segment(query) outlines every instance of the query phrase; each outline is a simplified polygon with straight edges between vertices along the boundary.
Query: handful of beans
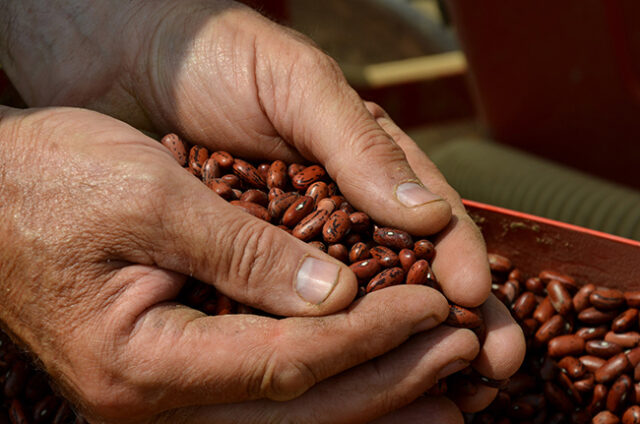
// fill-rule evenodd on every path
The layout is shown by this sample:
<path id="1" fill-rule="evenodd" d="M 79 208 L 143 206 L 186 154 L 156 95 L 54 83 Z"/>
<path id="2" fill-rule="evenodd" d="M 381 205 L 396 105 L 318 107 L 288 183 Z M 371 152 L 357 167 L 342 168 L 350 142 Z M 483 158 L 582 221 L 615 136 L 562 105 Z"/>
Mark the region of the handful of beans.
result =
<path id="1" fill-rule="evenodd" d="M 552 271 L 542 271 L 539 276 L 526 279 L 504 256 L 489 254 L 489 260 L 494 280 L 493 292 L 508 306 L 527 336 L 528 350 L 524 365 L 508 382 L 491 380 L 477 374 L 468 368 L 440 382 L 430 390 L 429 394 L 442 394 L 448 391 L 472 394 L 475 382 L 501 388 L 497 398 L 486 411 L 465 416 L 468 423 L 590 423 L 640 423 L 640 340 L 638 310 L 640 303 L 640 291 L 627 293 L 585 285 L 581 289 L 571 277 Z M 187 146 L 176 134 L 167 134 L 160 142 L 172 152 L 179 164 L 227 201 L 246 212 L 271 223 L 349 265 L 359 280 L 359 296 L 396 284 L 423 284 L 440 289 L 430 264 L 436 252 L 433 243 L 427 239 L 414 240 L 410 234 L 399 229 L 378 227 L 367 214 L 354 210 L 320 165 L 286 164 L 279 160 L 269 163 L 253 164 L 222 151 L 210 152 L 202 146 Z M 4 389 L 0 413 L 0 423 L 85 423 L 82 418 L 74 414 L 69 403 L 55 394 L 45 373 L 38 369 L 0 332 L 0 386 Z M 180 302 L 211 315 L 235 313 L 260 314 L 265 313 L 233 301 L 209 285 L 190 278 L 177 298 Z M 482 342 L 485 330 L 480 310 L 451 304 L 447 325 L 472 329 Z"/>

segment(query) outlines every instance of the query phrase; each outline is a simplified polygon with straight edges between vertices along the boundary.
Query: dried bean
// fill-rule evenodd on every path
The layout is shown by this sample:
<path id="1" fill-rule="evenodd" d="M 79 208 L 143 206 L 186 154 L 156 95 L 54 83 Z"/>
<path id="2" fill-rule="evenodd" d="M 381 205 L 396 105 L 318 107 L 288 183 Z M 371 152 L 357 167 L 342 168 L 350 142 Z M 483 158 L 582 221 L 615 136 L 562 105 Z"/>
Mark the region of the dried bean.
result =
<path id="1" fill-rule="evenodd" d="M 287 166 L 282 160 L 276 160 L 272 162 L 267 173 L 266 184 L 269 189 L 274 188 L 285 189 L 287 182 Z"/>
<path id="2" fill-rule="evenodd" d="M 312 184 L 317 181 L 323 178 L 326 174 L 324 168 L 318 165 L 312 165 L 305 168 L 297 173 L 291 178 L 291 182 L 294 188 L 301 190 L 306 189 Z"/>
<path id="3" fill-rule="evenodd" d="M 488 258 L 490 269 L 495 272 L 506 272 L 510 271 L 512 267 L 512 263 L 507 257 L 494 253 L 488 253 Z"/>
<path id="4" fill-rule="evenodd" d="M 254 166 L 247 162 L 241 159 L 235 158 L 232 166 L 234 174 L 238 176 L 241 180 L 250 186 L 260 188 L 266 187 L 266 183 L 260 174 Z"/>
<path id="5" fill-rule="evenodd" d="M 601 310 L 606 310 L 617 309 L 625 304 L 625 300 L 624 293 L 621 291 L 616 289 L 602 288 L 598 288 L 591 293 L 589 297 L 590 303 L 595 307 Z"/>
<path id="6" fill-rule="evenodd" d="M 366 290 L 367 293 L 393 285 L 399 284 L 403 281 L 404 277 L 404 271 L 398 267 L 390 268 L 384 270 L 372 278 L 367 285 Z"/>
<path id="7" fill-rule="evenodd" d="M 608 361 L 595 371 L 595 380 L 599 383 L 607 383 L 616 379 L 623 373 L 630 369 L 631 365 L 625 353 L 620 353 L 610 358 Z"/>
<path id="8" fill-rule="evenodd" d="M 326 209 L 319 209 L 310 214 L 299 222 L 292 231 L 292 235 L 304 241 L 307 241 L 319 235 L 330 214 Z"/>
<path id="9" fill-rule="evenodd" d="M 619 353 L 623 350 L 620 345 L 603 340 L 588 340 L 585 345 L 585 349 L 588 354 L 596 356 L 603 358 L 609 358 Z"/>
<path id="10" fill-rule="evenodd" d="M 413 247 L 413 241 L 411 236 L 407 232 L 397 229 L 385 227 L 374 229 L 373 237 L 374 241 L 379 244 L 395 249 L 399 250 Z"/>
<path id="11" fill-rule="evenodd" d="M 371 256 L 379 262 L 381 266 L 386 267 L 384 268 L 396 266 L 399 262 L 398 256 L 395 252 L 388 248 L 383 246 L 375 246 L 369 250 Z"/>
<path id="12" fill-rule="evenodd" d="M 547 285 L 546 289 L 547 289 L 548 296 L 554 309 L 561 315 L 565 316 L 569 314 L 572 310 L 572 298 L 570 294 L 563 284 L 563 283 L 558 280 L 551 280 Z"/>
<path id="13" fill-rule="evenodd" d="M 322 234 L 324 240 L 328 243 L 335 243 L 341 240 L 350 230 L 350 221 L 347 213 L 341 210 L 337 210 L 332 213 L 323 227 Z"/>
<path id="14" fill-rule="evenodd" d="M 171 133 L 166 135 L 161 139 L 161 143 L 170 151 L 176 160 L 181 166 L 185 166 L 187 162 L 187 155 L 185 146 L 183 142 L 176 134 Z"/>
<path id="15" fill-rule="evenodd" d="M 282 219 L 282 223 L 286 226 L 291 227 L 295 227 L 301 220 L 309 215 L 313 210 L 315 205 L 312 197 L 306 196 L 301 196 L 294 200 L 284 213 Z"/>

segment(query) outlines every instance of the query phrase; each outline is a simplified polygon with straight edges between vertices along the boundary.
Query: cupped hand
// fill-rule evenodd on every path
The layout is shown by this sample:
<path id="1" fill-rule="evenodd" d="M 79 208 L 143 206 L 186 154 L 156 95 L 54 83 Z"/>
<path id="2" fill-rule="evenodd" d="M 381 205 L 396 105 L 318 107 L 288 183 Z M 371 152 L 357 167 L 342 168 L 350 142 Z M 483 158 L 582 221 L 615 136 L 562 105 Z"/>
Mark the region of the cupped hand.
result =
<path id="1" fill-rule="evenodd" d="M 439 232 L 434 270 L 448 299 L 464 306 L 483 305 L 490 293 L 490 277 L 483 242 L 457 196 L 423 153 L 370 105 L 366 105 L 348 85 L 336 64 L 301 35 L 272 23 L 251 10 L 232 2 L 212 0 L 168 1 L 141 1 L 112 3 L 73 15 L 74 23 L 65 27 L 66 50 L 61 53 L 70 60 L 54 61 L 36 78 L 9 63 L 8 69 L 25 98 L 32 105 L 73 105 L 93 108 L 155 133 L 177 132 L 190 141 L 215 149 L 226 149 L 246 158 L 304 160 L 322 163 L 350 202 L 380 223 L 400 227 L 420 236 Z M 495 312 L 484 350 L 489 360 L 478 360 L 478 368 L 491 378 L 503 378 L 514 372 L 524 352 L 524 340 L 505 310 L 485 305 Z M 338 285 L 326 303 L 312 310 L 320 315 L 347 305 L 348 291 L 339 292 Z M 260 296 L 244 297 L 225 285 L 219 288 L 238 300 L 253 306 L 266 308 Z M 485 391 L 485 397 L 465 409 L 475 409 L 488 402 L 494 391 Z M 59 0 L 50 5 L 52 14 L 75 1 Z M 285 314 L 312 314 L 307 308 L 291 306 Z M 47 25 L 33 26 L 45 32 Z M 14 52 L 15 64 L 21 58 Z M 251 286 L 257 291 L 268 289 Z"/>
<path id="2" fill-rule="evenodd" d="M 238 211 L 182 169 L 163 146 L 120 121 L 86 110 L 66 108 L 16 110 L 0 106 L 0 161 L 2 168 L 0 215 L 0 320 L 13 336 L 31 350 L 68 396 L 92 422 L 106 423 L 147 422 L 366 422 L 402 407 L 428 389 L 438 378 L 460 369 L 477 356 L 478 342 L 470 331 L 443 327 L 427 332 L 444 320 L 449 309 L 443 295 L 426 286 L 398 286 L 375 292 L 351 304 L 356 290 L 355 276 L 345 265 L 263 221 Z M 185 283 L 186 275 L 191 275 L 229 293 L 236 299 L 276 314 L 299 316 L 282 319 L 249 315 L 225 315 L 210 317 L 172 301 Z M 321 288 L 300 290 L 319 281 Z"/>

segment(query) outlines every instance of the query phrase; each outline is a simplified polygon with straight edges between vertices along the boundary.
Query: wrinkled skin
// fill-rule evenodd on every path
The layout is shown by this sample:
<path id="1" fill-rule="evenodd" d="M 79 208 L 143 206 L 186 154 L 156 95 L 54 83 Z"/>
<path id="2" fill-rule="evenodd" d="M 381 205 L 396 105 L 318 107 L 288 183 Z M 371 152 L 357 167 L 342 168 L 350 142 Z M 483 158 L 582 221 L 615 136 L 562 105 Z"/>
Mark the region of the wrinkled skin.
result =
<path id="1" fill-rule="evenodd" d="M 377 105 L 364 103 L 346 83 L 335 63 L 301 37 L 236 4 L 221 1 L 93 2 L 91 7 L 69 0 L 42 3 L 0 1 L 0 15 L 15 19 L 0 21 L 0 57 L 7 72 L 29 105 L 53 108 L 19 110 L 0 107 L 0 261 L 0 320 L 15 338 L 32 350 L 91 422 L 203 422 L 390 422 L 423 415 L 426 422 L 462 422 L 458 408 L 471 411 L 487 405 L 496 391 L 482 386 L 476 395 L 454 401 L 420 396 L 438 379 L 472 362 L 479 371 L 492 378 L 505 378 L 517 369 L 524 353 L 522 334 L 502 305 L 490 294 L 490 277 L 482 239 L 455 193 L 428 159 Z M 483 305 L 489 335 L 481 350 L 472 332 L 438 325 L 446 318 L 447 303 L 442 295 L 427 287 L 396 286 L 373 293 L 352 304 L 356 289 L 355 277 L 344 265 L 269 225 L 236 210 L 179 167 L 163 147 L 135 128 L 158 133 L 174 131 L 194 142 L 249 158 L 316 161 L 322 163 L 351 203 L 380 222 L 423 235 L 439 233 L 434 268 L 449 299 L 465 306 Z M 288 318 L 280 320 L 249 316 L 210 317 L 171 302 L 184 283 L 191 274 L 238 301 Z M 306 303 L 295 289 L 301 262 L 310 257 L 317 259 L 332 277 L 332 289 L 320 302 Z M 395 194 L 398 184 L 418 180 L 431 191 L 409 206 Z M 96 112 L 59 106 L 84 107 Z"/>

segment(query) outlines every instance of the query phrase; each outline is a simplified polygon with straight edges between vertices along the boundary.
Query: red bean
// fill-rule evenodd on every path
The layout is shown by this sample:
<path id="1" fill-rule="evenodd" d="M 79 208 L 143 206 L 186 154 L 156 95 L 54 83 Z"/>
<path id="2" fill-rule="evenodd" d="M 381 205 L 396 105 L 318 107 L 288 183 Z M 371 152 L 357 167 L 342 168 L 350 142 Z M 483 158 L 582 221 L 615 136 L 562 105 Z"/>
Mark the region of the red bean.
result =
<path id="1" fill-rule="evenodd" d="M 301 190 L 306 189 L 312 184 L 317 181 L 323 178 L 326 174 L 324 168 L 318 165 L 312 165 L 305 168 L 297 173 L 291 178 L 291 182 L 294 188 Z"/>
<path id="2" fill-rule="evenodd" d="M 611 329 L 615 332 L 619 333 L 628 331 L 638 324 L 638 309 L 630 308 L 623 312 L 615 318 L 611 325 Z"/>
<path id="3" fill-rule="evenodd" d="M 607 383 L 616 379 L 623 373 L 628 371 L 631 367 L 631 365 L 625 353 L 620 353 L 608 359 L 608 361 L 595 371 L 595 380 L 599 383 Z"/>
<path id="4" fill-rule="evenodd" d="M 349 252 L 346 246 L 340 243 L 330 244 L 328 247 L 327 253 L 331 256 L 339 260 L 344 263 L 349 263 Z"/>
<path id="5" fill-rule="evenodd" d="M 596 356 L 603 358 L 609 358 L 623 351 L 620 345 L 602 340 L 591 340 L 586 342 L 585 349 L 588 354 Z"/>
<path id="6" fill-rule="evenodd" d="M 528 317 L 532 314 L 537 305 L 537 302 L 535 296 L 532 292 L 524 292 L 516 299 L 513 305 L 512 309 L 514 314 L 519 320 L 523 320 Z"/>
<path id="7" fill-rule="evenodd" d="M 266 208 L 258 204 L 246 201 L 236 200 L 229 202 L 233 205 L 239 207 L 248 213 L 256 217 L 266 221 L 270 221 L 271 217 L 268 212 Z"/>
<path id="8" fill-rule="evenodd" d="M 370 253 L 369 248 L 366 243 L 362 242 L 356 242 L 351 248 L 349 254 L 349 259 L 352 263 L 366 259 L 370 257 Z"/>
<path id="9" fill-rule="evenodd" d="M 467 308 L 457 305 L 450 305 L 449 314 L 446 320 L 446 324 L 451 326 L 463 328 L 477 328 L 482 322 L 482 318 L 480 314 L 480 310 L 477 308 Z"/>
<path id="10" fill-rule="evenodd" d="M 294 200 L 284 213 L 282 220 L 283 224 L 289 227 L 295 227 L 301 220 L 309 215 L 313 210 L 315 205 L 312 197 L 306 196 L 301 196 Z"/>
<path id="11" fill-rule="evenodd" d="M 375 275 L 380 271 L 381 267 L 378 261 L 372 258 L 368 258 L 354 263 L 350 265 L 350 269 L 354 272 L 359 280 L 367 280 L 371 278 Z"/>
<path id="12" fill-rule="evenodd" d="M 605 410 L 606 411 L 602 411 L 596 415 L 593 419 L 592 423 L 595 424 L 616 424 L 620 423 L 620 421 L 618 417 L 610 412 Z"/>
<path id="13" fill-rule="evenodd" d="M 404 271 L 398 267 L 390 268 L 384 270 L 372 278 L 367 285 L 366 290 L 367 293 L 394 285 L 402 283 L 404 276 Z"/>
<path id="14" fill-rule="evenodd" d="M 569 314 L 572 310 L 572 298 L 570 294 L 563 284 L 563 283 L 557 280 L 551 280 L 547 285 L 547 293 L 552 305 L 557 312 L 561 315 L 565 316 Z"/>
<path id="15" fill-rule="evenodd" d="M 512 264 L 510 260 L 506 257 L 495 253 L 488 253 L 488 258 L 490 269 L 495 272 L 507 272 L 512 269 Z"/>
<path id="16" fill-rule="evenodd" d="M 286 164 L 280 160 L 276 160 L 272 162 L 267 173 L 266 184 L 269 189 L 274 188 L 285 189 L 287 182 Z"/>
<path id="17" fill-rule="evenodd" d="M 234 159 L 232 155 L 225 151 L 216 151 L 211 154 L 211 155 L 216 161 L 220 167 L 224 169 L 231 168 L 234 162 Z"/>
<path id="18" fill-rule="evenodd" d="M 586 341 L 596 339 L 600 339 L 604 338 L 608 331 L 608 326 L 599 326 L 597 327 L 582 327 L 576 331 L 576 335 L 582 338 Z"/>
<path id="19" fill-rule="evenodd" d="M 371 247 L 370 252 L 371 256 L 375 259 L 384 267 L 393 267 L 397 265 L 399 261 L 398 255 L 395 252 L 388 248 L 383 246 L 376 246 L 372 248 Z"/>
<path id="20" fill-rule="evenodd" d="M 201 177 L 202 173 L 202 169 L 207 160 L 209 156 L 207 149 L 201 146 L 194 145 L 190 150 L 188 163 L 189 167 L 193 172 L 195 176 Z"/>
<path id="21" fill-rule="evenodd" d="M 622 424 L 640 424 L 640 406 L 638 405 L 634 405 L 630 407 L 624 412 L 624 413 L 622 417 Z"/>
<path id="22" fill-rule="evenodd" d="M 604 340 L 606 341 L 617 344 L 624 348 L 632 348 L 636 346 L 640 343 L 640 333 L 633 331 L 628 332 L 624 333 L 615 333 L 610 331 L 605 335 Z"/>
<path id="23" fill-rule="evenodd" d="M 364 232 L 368 230 L 371 224 L 370 217 L 366 213 L 362 212 L 354 212 L 349 215 L 349 220 L 350 220 L 353 231 L 360 232 Z"/>
<path id="24" fill-rule="evenodd" d="M 406 284 L 419 284 L 424 285 L 436 281 L 435 277 L 427 261 L 423 259 L 420 259 L 413 264 L 407 273 Z"/>
<path id="25" fill-rule="evenodd" d="M 416 256 L 413 250 L 407 249 L 402 249 L 398 254 L 398 256 L 401 266 L 405 272 L 408 272 L 411 267 L 417 260 Z"/>
<path id="26" fill-rule="evenodd" d="M 606 407 L 609 411 L 616 412 L 623 406 L 627 399 L 631 388 L 633 383 L 628 375 L 624 374 L 617 379 L 611 387 L 607 396 L 606 403 Z"/>
<path id="27" fill-rule="evenodd" d="M 373 234 L 373 238 L 376 243 L 395 249 L 401 250 L 401 249 L 413 247 L 413 241 L 411 237 L 407 232 L 398 229 L 383 227 L 375 230 Z"/>
<path id="28" fill-rule="evenodd" d="M 307 241 L 319 235 L 323 227 L 329 216 L 329 211 L 322 209 L 320 209 L 310 214 L 299 222 L 292 231 L 292 235 L 301 240 Z"/>
<path id="29" fill-rule="evenodd" d="M 599 288 L 594 290 L 589 297 L 590 303 L 595 307 L 601 310 L 606 310 L 617 309 L 625 304 L 625 299 L 624 294 L 622 291 L 615 289 Z"/>
<path id="30" fill-rule="evenodd" d="M 415 242 L 413 247 L 413 251 L 414 251 L 417 259 L 424 259 L 428 261 L 432 260 L 435 254 L 435 248 L 432 242 L 426 239 L 422 239 Z"/>
<path id="31" fill-rule="evenodd" d="M 578 314 L 578 319 L 586 324 L 594 325 L 607 324 L 618 315 L 618 312 L 614 310 L 608 311 L 602 311 L 594 307 L 590 307 L 585 309 Z"/>
<path id="32" fill-rule="evenodd" d="M 581 361 L 576 358 L 572 356 L 567 356 L 559 360 L 557 364 L 560 368 L 565 370 L 566 373 L 573 379 L 577 379 L 583 376 L 587 371 L 584 365 Z"/>
<path id="33" fill-rule="evenodd" d="M 285 212 L 300 196 L 296 193 L 286 193 L 282 195 L 277 196 L 270 200 L 268 207 L 268 211 L 275 221 L 281 218 Z"/>
<path id="34" fill-rule="evenodd" d="M 260 174 L 254 166 L 247 162 L 241 159 L 235 158 L 232 167 L 235 175 L 236 175 L 244 182 L 250 186 L 260 188 L 266 187 L 266 183 Z"/>
<path id="35" fill-rule="evenodd" d="M 547 322 L 555 314 L 555 310 L 549 298 L 550 297 L 545 297 L 538 305 L 534 311 L 533 316 L 536 320 L 542 324 Z"/>
<path id="36" fill-rule="evenodd" d="M 557 336 L 551 339 L 548 344 L 547 347 L 548 354 L 553 357 L 573 355 L 579 355 L 583 353 L 585 348 L 585 340 L 575 335 L 570 334 L 568 335 L 563 335 Z"/>
<path id="37" fill-rule="evenodd" d="M 329 196 L 327 184 L 321 180 L 310 185 L 306 190 L 305 195 L 314 198 L 314 204 L 325 198 Z"/>
<path id="38" fill-rule="evenodd" d="M 596 288 L 595 284 L 586 284 L 578 290 L 578 291 L 575 295 L 572 300 L 574 309 L 577 313 L 585 309 L 591 305 L 589 299 L 589 297 Z"/>
<path id="39" fill-rule="evenodd" d="M 175 134 L 170 133 L 166 135 L 161 139 L 161 143 L 170 151 L 176 160 L 181 166 L 185 166 L 187 162 L 187 155 L 185 146 L 183 141 Z"/>
<path id="40" fill-rule="evenodd" d="M 566 331 L 566 327 L 567 323 L 564 318 L 560 315 L 555 315 L 550 319 L 541 325 L 535 335 L 534 338 L 538 345 L 544 345 L 552 339 L 560 335 Z"/>

